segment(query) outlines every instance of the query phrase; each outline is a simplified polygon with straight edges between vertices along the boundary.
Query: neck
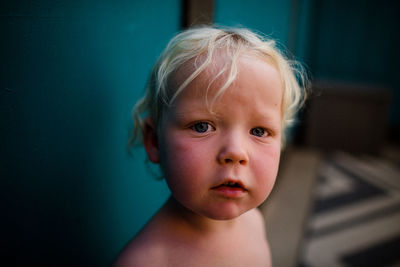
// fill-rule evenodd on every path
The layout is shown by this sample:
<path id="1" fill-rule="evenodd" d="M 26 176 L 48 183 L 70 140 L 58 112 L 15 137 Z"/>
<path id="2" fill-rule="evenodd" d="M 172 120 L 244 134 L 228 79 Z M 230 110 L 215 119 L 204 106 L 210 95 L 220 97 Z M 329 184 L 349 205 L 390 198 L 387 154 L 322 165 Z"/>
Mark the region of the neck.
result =
<path id="1" fill-rule="evenodd" d="M 193 235 L 200 235 L 204 237 L 210 236 L 215 236 L 216 233 L 220 234 L 227 233 L 234 230 L 238 225 L 239 221 L 239 217 L 234 219 L 228 220 L 215 220 L 193 212 L 180 204 L 175 198 L 171 196 L 162 208 L 164 212 L 163 213 L 168 219 L 168 221 L 174 225 L 178 231 L 184 234 Z"/>

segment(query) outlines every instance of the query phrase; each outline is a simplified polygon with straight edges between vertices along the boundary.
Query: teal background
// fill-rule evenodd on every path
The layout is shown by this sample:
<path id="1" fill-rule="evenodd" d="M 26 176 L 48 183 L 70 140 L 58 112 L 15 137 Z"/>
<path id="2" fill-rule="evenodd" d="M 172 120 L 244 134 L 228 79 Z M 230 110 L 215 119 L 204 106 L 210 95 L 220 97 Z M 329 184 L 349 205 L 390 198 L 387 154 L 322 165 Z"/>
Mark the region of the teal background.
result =
<path id="1" fill-rule="evenodd" d="M 180 1 L 141 1 L 9 1 L 1 6 L 1 77 L 0 81 L 1 143 L 2 210 L 7 215 L 2 217 L 2 255 L 16 265 L 33 264 L 56 266 L 107 266 L 122 247 L 149 218 L 168 196 L 168 191 L 165 185 L 150 175 L 144 163 L 145 158 L 143 148 L 135 149 L 131 158 L 126 151 L 128 133 L 131 127 L 130 111 L 136 100 L 142 92 L 152 65 L 168 41 L 180 28 Z"/>
<path id="2" fill-rule="evenodd" d="M 126 143 L 131 126 L 130 113 L 132 106 L 141 94 L 151 67 L 170 38 L 181 29 L 181 0 L 128 1 L 124 0 L 108 1 L 66 1 L 34 0 L 14 1 L 8 0 L 0 3 L 0 33 L 2 37 L 0 44 L 0 123 L 1 151 L 0 157 L 1 197 L 2 260 L 12 265 L 71 266 L 107 266 L 125 244 L 143 225 L 168 197 L 168 189 L 163 181 L 157 181 L 149 172 L 145 164 L 145 155 L 142 148 L 135 148 L 131 157 L 126 151 Z M 378 84 L 390 89 L 393 97 L 390 114 L 390 127 L 400 128 L 400 100 L 399 87 L 396 79 L 399 59 L 399 6 L 386 1 L 284 0 L 280 1 L 242 0 L 215 0 L 214 22 L 223 25 L 249 27 L 278 39 L 280 44 L 289 48 L 294 55 L 308 66 L 315 79 L 323 79 Z"/>
<path id="3" fill-rule="evenodd" d="M 287 46 L 290 27 L 289 28 L 290 22 L 291 0 L 272 1 L 258 0 L 249 1 L 241 0 L 215 0 L 215 9 L 214 20 L 216 24 L 232 26 L 243 26 L 271 36 L 276 39 L 281 43 Z"/>

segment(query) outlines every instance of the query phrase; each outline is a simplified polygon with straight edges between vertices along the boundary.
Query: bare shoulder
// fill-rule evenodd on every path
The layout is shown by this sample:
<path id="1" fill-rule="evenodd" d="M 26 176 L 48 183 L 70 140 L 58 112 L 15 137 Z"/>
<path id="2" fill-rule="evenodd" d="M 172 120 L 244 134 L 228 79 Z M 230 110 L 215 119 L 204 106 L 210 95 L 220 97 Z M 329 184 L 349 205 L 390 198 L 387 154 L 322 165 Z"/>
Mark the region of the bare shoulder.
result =
<path id="1" fill-rule="evenodd" d="M 162 262 L 161 262 L 164 258 L 165 253 L 165 249 L 162 240 L 164 236 L 157 222 L 158 220 L 153 217 L 145 226 L 125 247 L 117 258 L 112 267 L 130 267 L 141 266 L 145 267 L 158 266 L 162 266 Z"/>
<path id="2" fill-rule="evenodd" d="M 162 260 L 164 257 L 164 250 L 159 246 L 155 245 L 155 243 L 148 242 L 145 240 L 135 238 L 126 246 L 120 254 L 115 261 L 112 266 L 115 267 L 121 267 L 150 266 L 148 267 L 155 266 L 162 266 Z"/>
<path id="3" fill-rule="evenodd" d="M 115 267 L 133 267 L 138 266 L 143 267 L 164 266 L 167 253 L 168 236 L 165 234 L 169 232 L 167 220 L 163 211 L 164 209 L 164 205 L 150 220 L 133 239 L 129 242 L 118 256 L 112 266 Z"/>

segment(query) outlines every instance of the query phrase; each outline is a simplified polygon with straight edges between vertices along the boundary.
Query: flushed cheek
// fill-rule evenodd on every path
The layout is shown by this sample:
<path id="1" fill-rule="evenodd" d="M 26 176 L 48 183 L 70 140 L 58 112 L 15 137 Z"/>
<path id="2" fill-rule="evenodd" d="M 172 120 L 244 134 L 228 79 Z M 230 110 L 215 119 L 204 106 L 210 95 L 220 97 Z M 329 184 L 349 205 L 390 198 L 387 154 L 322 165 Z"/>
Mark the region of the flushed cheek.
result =
<path id="1" fill-rule="evenodd" d="M 163 144 L 163 149 L 161 152 L 161 166 L 171 190 L 175 190 L 184 191 L 180 194 L 190 194 L 199 190 L 208 183 L 207 179 L 204 179 L 209 168 L 206 167 L 207 163 L 210 159 L 210 155 L 205 146 L 200 144 L 199 142 L 190 142 L 184 138 L 170 138 L 169 141 Z"/>
<path id="2" fill-rule="evenodd" d="M 257 199 L 262 202 L 270 193 L 275 183 L 279 165 L 280 149 L 273 149 L 262 155 L 261 155 L 255 159 L 253 157 L 253 162 L 249 163 L 254 166 L 252 168 L 256 186 L 254 187 L 256 192 L 254 192 Z"/>

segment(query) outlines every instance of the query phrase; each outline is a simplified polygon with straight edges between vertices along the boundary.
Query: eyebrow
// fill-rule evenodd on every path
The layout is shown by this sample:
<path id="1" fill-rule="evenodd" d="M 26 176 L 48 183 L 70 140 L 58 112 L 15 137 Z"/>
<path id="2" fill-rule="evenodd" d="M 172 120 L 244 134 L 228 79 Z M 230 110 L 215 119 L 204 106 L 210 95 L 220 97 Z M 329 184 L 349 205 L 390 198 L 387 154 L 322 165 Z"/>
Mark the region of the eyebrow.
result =
<path id="1" fill-rule="evenodd" d="M 214 114 L 207 109 L 201 108 L 203 109 L 195 108 L 190 108 L 189 110 L 185 110 L 185 112 L 176 112 L 178 111 L 173 112 L 173 117 L 178 120 L 185 119 L 190 116 L 195 116 L 200 118 L 206 116 L 215 116 L 215 114 Z"/>

